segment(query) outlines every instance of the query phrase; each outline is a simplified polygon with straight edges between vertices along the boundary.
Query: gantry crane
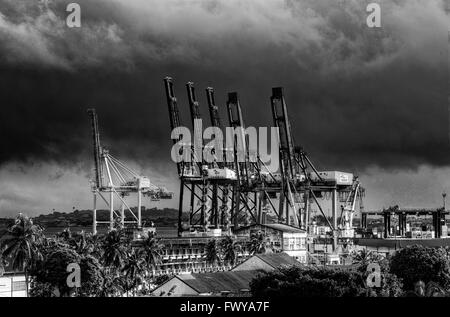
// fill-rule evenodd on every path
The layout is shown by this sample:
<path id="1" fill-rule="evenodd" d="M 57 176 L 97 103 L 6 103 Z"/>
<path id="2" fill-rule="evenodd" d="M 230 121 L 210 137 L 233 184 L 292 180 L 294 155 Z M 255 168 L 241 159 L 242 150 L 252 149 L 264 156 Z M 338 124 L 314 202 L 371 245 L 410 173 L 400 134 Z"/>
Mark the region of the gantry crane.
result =
<path id="1" fill-rule="evenodd" d="M 189 229 L 192 229 L 204 231 L 210 229 L 228 229 L 229 219 L 230 184 L 236 182 L 235 172 L 223 161 L 224 156 L 213 163 L 206 163 L 203 158 L 191 157 L 190 163 L 184 161 L 177 163 L 180 181 L 179 212 L 178 233 L 181 237 L 183 230 L 181 219 L 184 208 L 184 192 L 186 188 L 190 193 L 189 212 Z M 181 123 L 177 101 L 174 92 L 172 78 L 166 77 L 164 80 L 167 99 L 169 110 L 169 116 L 172 130 L 181 127 Z M 199 127 L 194 123 L 201 118 L 199 103 L 196 96 L 194 84 L 189 81 L 186 85 L 192 124 L 195 130 Z M 212 124 L 214 126 L 220 127 L 220 118 L 215 105 L 213 88 L 209 87 L 206 91 Z M 191 148 L 191 153 L 196 153 L 192 150 L 197 145 L 199 151 L 203 151 L 205 147 L 201 138 L 189 144 L 183 145 Z M 194 131 L 194 136 L 202 136 L 204 131 Z M 215 148 L 222 149 L 223 144 L 218 144 Z M 212 153 L 215 155 L 226 155 L 222 150 L 222 153 Z"/>
<path id="2" fill-rule="evenodd" d="M 201 160 L 195 163 L 183 162 L 177 163 L 181 183 L 180 194 L 179 235 L 182 231 L 181 220 L 183 205 L 183 189 L 189 188 L 191 196 L 189 223 L 191 227 L 216 228 L 227 228 L 229 218 L 232 228 L 236 229 L 243 225 L 263 222 L 263 213 L 273 213 L 277 216 L 278 222 L 308 230 L 310 219 L 310 204 L 315 203 L 333 232 L 334 243 L 336 247 L 339 238 L 345 238 L 347 243 L 352 232 L 352 221 L 357 198 L 362 199 L 363 189 L 354 174 L 335 171 L 318 171 L 315 167 L 302 147 L 296 146 L 294 139 L 282 87 L 272 88 L 270 101 L 274 124 L 278 131 L 279 157 L 279 171 L 271 171 L 260 158 L 258 153 L 250 153 L 239 97 L 236 92 L 229 93 L 226 104 L 229 122 L 229 127 L 233 128 L 232 149 L 226 148 L 223 143 L 214 145 L 216 149 L 222 149 L 221 153 L 214 153 L 217 157 L 223 154 L 223 159 L 219 159 L 211 165 Z M 180 127 L 179 112 L 173 90 L 173 80 L 168 77 L 164 79 L 169 109 L 169 115 L 172 129 Z M 219 113 L 214 98 L 214 88 L 207 87 L 206 94 L 212 127 L 217 127 L 221 125 Z M 199 104 L 196 97 L 193 82 L 186 83 L 193 127 L 195 120 L 201 119 Z M 332 193 L 332 222 L 329 221 L 318 199 Z M 341 221 L 339 225 L 337 211 L 338 200 L 344 203 L 342 207 Z M 229 162 L 225 159 L 229 151 L 233 152 L 234 162 Z M 203 140 L 193 141 L 204 150 Z M 220 201 L 222 205 L 220 217 L 218 205 Z M 210 175 L 222 175 L 223 177 L 214 178 Z M 276 205 L 273 199 L 278 199 L 278 209 Z M 197 135 L 202 135 L 203 131 L 196 131 Z"/>
<path id="3" fill-rule="evenodd" d="M 189 223 L 192 223 L 196 214 L 200 212 L 200 217 L 199 224 L 202 225 L 204 221 L 203 209 L 204 211 L 203 199 L 200 198 L 202 202 L 199 208 L 195 205 L 195 198 L 199 198 L 199 197 L 196 192 L 197 185 L 201 180 L 201 171 L 195 166 L 193 158 L 191 156 L 191 160 L 187 162 L 183 160 L 177 163 L 178 174 L 180 179 L 179 202 L 178 208 L 179 212 L 178 219 L 178 234 L 180 237 L 183 230 L 182 225 L 182 215 L 184 207 L 183 203 L 184 199 L 184 192 L 185 188 L 191 191 L 191 195 L 190 204 Z M 178 129 L 182 126 L 177 101 L 174 91 L 172 78 L 166 77 L 164 80 L 165 90 L 167 99 L 170 123 L 170 127 L 172 131 Z M 172 141 L 176 144 L 179 140 L 174 140 Z M 190 143 L 185 146 L 192 146 Z M 184 151 L 183 146 L 180 151 Z"/>
<path id="4" fill-rule="evenodd" d="M 91 121 L 93 139 L 94 169 L 94 179 L 91 183 L 91 187 L 93 194 L 93 233 L 97 234 L 97 224 L 108 224 L 110 229 L 113 229 L 114 225 L 117 221 L 121 222 L 122 226 L 129 226 L 142 229 L 142 217 L 141 213 L 142 205 L 142 195 L 149 196 L 151 200 L 167 199 L 171 199 L 174 194 L 163 187 L 152 184 L 149 178 L 141 175 L 110 154 L 110 153 L 105 147 L 101 146 L 98 122 L 98 118 L 95 109 L 88 109 L 88 113 L 90 117 Z M 108 221 L 101 221 L 97 220 L 97 197 L 101 198 L 109 208 L 110 214 Z M 126 201 L 125 197 L 133 193 L 137 193 L 137 210 L 133 211 L 131 207 Z M 120 214 L 115 208 L 115 198 L 118 199 L 121 205 Z M 108 200 L 103 194 L 110 195 Z"/>
<path id="5" fill-rule="evenodd" d="M 299 215 L 295 215 L 295 202 L 293 198 L 292 191 L 296 187 L 291 187 L 292 182 L 299 171 L 295 164 L 294 149 L 294 143 L 286 105 L 281 87 L 272 88 L 272 95 L 270 99 L 274 124 L 278 128 L 279 154 L 279 162 L 281 177 L 281 189 L 279 199 L 279 209 L 278 214 L 280 222 L 284 221 L 289 225 L 291 222 L 290 208 L 294 209 L 294 214 L 292 217 L 297 227 L 302 225 Z"/>
<path id="6" fill-rule="evenodd" d="M 339 239 L 343 240 L 347 239 L 350 243 L 350 239 L 354 237 L 353 219 L 354 217 L 356 206 L 357 201 L 359 200 L 360 210 L 361 214 L 363 210 L 363 203 L 362 199 L 364 195 L 365 191 L 362 187 L 357 177 L 355 177 L 351 190 L 347 193 L 347 197 L 343 197 L 345 200 L 343 205 L 341 205 L 341 210 L 340 223 L 339 228 L 340 232 Z"/>
<path id="7" fill-rule="evenodd" d="M 237 182 L 234 187 L 233 192 L 232 217 L 234 230 L 238 229 L 241 224 L 246 225 L 253 223 L 258 223 L 260 217 L 261 207 L 260 200 L 261 202 L 260 190 L 257 190 L 255 181 L 261 179 L 257 175 L 261 170 L 259 157 L 257 153 L 251 153 L 246 134 L 246 129 L 243 118 L 240 100 L 237 92 L 230 92 L 226 102 L 229 121 L 229 126 L 234 129 L 233 139 L 234 165 L 237 177 Z"/>
<path id="8" fill-rule="evenodd" d="M 352 221 L 357 197 L 361 198 L 364 190 L 360 185 L 358 178 L 349 173 L 334 171 L 319 172 L 315 167 L 302 147 L 295 146 L 283 91 L 281 87 L 272 88 L 271 104 L 274 122 L 279 131 L 280 170 L 281 174 L 279 217 L 280 222 L 284 221 L 290 225 L 292 217 L 295 224 L 307 231 L 310 221 L 310 206 L 311 198 L 317 206 L 327 222 L 333 233 L 333 244 L 336 249 L 339 238 L 345 239 L 347 244 L 352 232 Z M 332 224 L 328 219 L 322 207 L 317 198 L 318 195 L 323 196 L 331 191 L 332 203 Z M 338 227 L 337 204 L 339 196 L 342 203 L 341 223 Z M 291 217 L 290 210 L 294 213 Z"/>
<path id="9" fill-rule="evenodd" d="M 207 169 L 207 176 L 212 185 L 212 210 L 215 222 L 214 221 L 215 228 L 221 227 L 228 231 L 232 217 L 230 213 L 231 208 L 230 204 L 233 200 L 233 186 L 237 181 L 236 174 L 233 163 L 229 164 L 226 160 L 228 149 L 223 145 L 225 144 L 223 139 L 221 140 L 215 136 L 215 145 L 212 151 L 215 159 L 213 164 Z M 222 131 L 221 121 L 219 112 L 215 102 L 214 91 L 214 87 L 206 87 L 206 97 L 210 116 L 211 126 Z M 226 177 L 219 177 L 217 175 L 222 175 Z M 225 176 L 229 174 L 230 178 Z"/>

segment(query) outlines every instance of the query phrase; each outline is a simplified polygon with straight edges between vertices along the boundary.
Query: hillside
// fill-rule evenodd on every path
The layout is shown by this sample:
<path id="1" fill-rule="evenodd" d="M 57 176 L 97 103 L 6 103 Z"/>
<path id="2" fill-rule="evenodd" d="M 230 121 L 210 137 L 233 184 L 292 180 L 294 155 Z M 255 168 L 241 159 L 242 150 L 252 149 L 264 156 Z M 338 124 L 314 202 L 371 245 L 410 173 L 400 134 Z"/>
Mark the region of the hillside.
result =
<path id="1" fill-rule="evenodd" d="M 56 227 L 79 226 L 90 226 L 92 223 L 92 210 L 75 210 L 71 213 L 55 212 L 49 214 L 41 215 L 37 217 L 33 218 L 34 223 L 46 227 Z M 158 209 L 154 208 L 150 209 L 146 209 L 142 208 L 142 219 L 143 223 L 147 222 L 148 223 L 153 222 L 157 226 L 175 226 L 178 218 L 178 211 L 170 208 Z M 109 210 L 97 210 L 97 221 L 105 221 L 109 220 Z M 132 208 L 133 212 L 137 213 L 137 208 Z M 125 220 L 132 220 L 128 218 Z"/>

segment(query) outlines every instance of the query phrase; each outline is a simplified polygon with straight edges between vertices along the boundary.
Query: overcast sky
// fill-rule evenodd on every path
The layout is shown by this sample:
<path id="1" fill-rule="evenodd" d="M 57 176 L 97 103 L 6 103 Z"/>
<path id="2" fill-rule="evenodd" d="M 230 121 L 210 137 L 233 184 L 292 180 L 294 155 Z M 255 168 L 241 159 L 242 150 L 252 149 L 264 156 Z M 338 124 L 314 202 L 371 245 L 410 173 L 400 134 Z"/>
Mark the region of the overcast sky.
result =
<path id="1" fill-rule="evenodd" d="M 276 0 L 228 0 L 190 1 L 168 0 L 111 0 L 77 1 L 81 7 L 82 28 L 68 28 L 65 23 L 67 1 L 0 0 L 0 205 L 0 216 L 11 216 L 21 211 L 31 215 L 91 207 L 89 180 L 93 166 L 89 120 L 86 114 L 87 107 L 95 107 L 99 115 L 102 142 L 116 156 L 150 177 L 154 183 L 164 184 L 172 191 L 178 191 L 176 168 L 170 159 L 171 142 L 167 107 L 162 79 L 168 75 L 173 77 L 183 122 L 190 125 L 184 85 L 188 81 L 195 82 L 202 112 L 209 123 L 204 92 L 205 86 L 214 86 L 216 93 L 216 101 L 225 122 L 225 97 L 230 90 L 239 92 L 246 125 L 267 126 L 272 125 L 269 98 L 273 86 L 284 86 L 296 143 L 303 146 L 317 167 L 323 170 L 342 170 L 357 173 L 366 189 L 365 207 L 372 210 L 396 204 L 412 207 L 436 207 L 442 204 L 441 192 L 450 190 L 449 114 L 447 104 L 448 18 L 445 11 L 445 2 L 438 0 L 378 0 L 382 7 L 381 28 L 372 30 L 366 26 L 365 0 L 286 1 Z M 177 206 L 176 199 L 155 206 Z"/>

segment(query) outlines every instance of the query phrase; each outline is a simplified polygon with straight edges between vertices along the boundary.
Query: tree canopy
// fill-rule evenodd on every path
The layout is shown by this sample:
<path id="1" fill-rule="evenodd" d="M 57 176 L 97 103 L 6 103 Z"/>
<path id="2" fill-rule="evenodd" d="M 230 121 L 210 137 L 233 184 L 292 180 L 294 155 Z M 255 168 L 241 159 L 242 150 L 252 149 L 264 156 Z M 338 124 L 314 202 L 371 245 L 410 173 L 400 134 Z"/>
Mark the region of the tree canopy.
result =
<path id="1" fill-rule="evenodd" d="M 312 267 L 303 267 L 293 266 L 291 267 L 282 268 L 261 275 L 251 282 L 250 286 L 253 296 L 266 298 L 271 297 L 326 297 L 363 296 L 366 292 L 363 274 L 359 272 L 353 272 L 336 269 Z"/>
<path id="2" fill-rule="evenodd" d="M 413 290 L 416 282 L 421 281 L 425 283 L 433 282 L 437 283 L 443 287 L 448 287 L 450 283 L 450 268 L 446 250 L 442 248 L 436 248 L 426 247 L 419 245 L 409 246 L 396 252 L 392 257 L 390 261 L 390 272 L 402 279 L 406 290 Z"/>

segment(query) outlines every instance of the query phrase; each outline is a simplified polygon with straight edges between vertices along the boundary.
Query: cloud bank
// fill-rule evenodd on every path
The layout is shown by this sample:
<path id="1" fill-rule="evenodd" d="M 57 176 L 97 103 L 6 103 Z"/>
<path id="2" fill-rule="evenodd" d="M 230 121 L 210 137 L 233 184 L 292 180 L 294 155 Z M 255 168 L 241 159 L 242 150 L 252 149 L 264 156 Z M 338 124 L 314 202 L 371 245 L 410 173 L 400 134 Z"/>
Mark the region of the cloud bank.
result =
<path id="1" fill-rule="evenodd" d="M 215 86 L 217 103 L 225 122 L 225 100 L 227 91 L 239 91 L 246 125 L 272 125 L 269 103 L 270 89 L 275 86 L 284 86 L 296 143 L 303 146 L 320 169 L 345 169 L 364 175 L 372 168 L 394 173 L 399 181 L 406 180 L 401 171 L 445 171 L 450 162 L 447 96 L 447 32 L 449 19 L 442 0 L 380 0 L 382 11 L 382 28 L 370 30 L 365 24 L 367 14 L 364 3 L 358 0 L 334 1 L 228 0 L 218 1 L 136 0 L 122 1 L 114 0 L 80 1 L 82 28 L 68 28 L 65 24 L 67 1 L 0 0 L 0 99 L 3 111 L 0 121 L 0 144 L 4 150 L 0 155 L 3 171 L 10 164 L 24 164 L 24 168 L 33 169 L 31 162 L 50 162 L 58 167 L 79 166 L 88 175 L 92 164 L 89 123 L 85 111 L 87 107 L 96 107 L 100 117 L 102 140 L 117 156 L 161 173 L 176 169 L 170 159 L 169 125 L 162 80 L 167 75 L 174 77 L 183 123 L 190 123 L 184 85 L 188 81 L 195 81 L 203 115 L 209 123 L 203 89 L 207 86 Z M 407 186 L 402 191 L 407 197 L 413 188 Z M 385 189 L 374 186 L 375 194 Z M 173 174 L 166 181 L 174 183 Z M 26 196 L 16 200 L 27 202 Z"/>

